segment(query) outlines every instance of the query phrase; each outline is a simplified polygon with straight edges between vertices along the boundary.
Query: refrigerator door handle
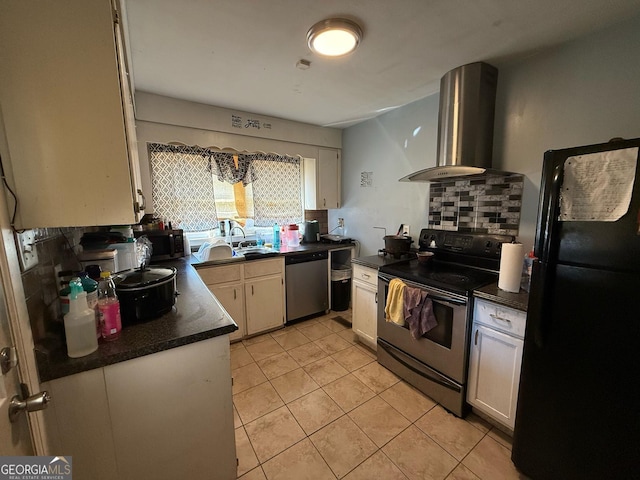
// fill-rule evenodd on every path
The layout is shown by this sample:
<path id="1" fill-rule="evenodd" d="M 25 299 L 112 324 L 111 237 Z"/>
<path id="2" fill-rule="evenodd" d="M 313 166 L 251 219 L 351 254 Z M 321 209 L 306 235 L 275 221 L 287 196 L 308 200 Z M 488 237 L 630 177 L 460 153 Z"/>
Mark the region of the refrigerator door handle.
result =
<path id="1" fill-rule="evenodd" d="M 543 262 L 535 260 L 532 269 L 532 280 L 527 313 L 527 326 L 533 335 L 533 341 L 538 348 L 543 348 L 552 309 L 553 298 L 553 272 L 554 268 Z"/>
<path id="2" fill-rule="evenodd" d="M 542 251 L 537 253 L 538 258 L 542 258 L 545 263 L 556 262 L 558 254 L 558 222 L 560 203 L 561 190 L 563 181 L 563 164 L 557 164 L 554 168 L 550 186 L 550 192 L 542 192 L 549 198 L 544 215 L 546 218 L 543 235 Z"/>

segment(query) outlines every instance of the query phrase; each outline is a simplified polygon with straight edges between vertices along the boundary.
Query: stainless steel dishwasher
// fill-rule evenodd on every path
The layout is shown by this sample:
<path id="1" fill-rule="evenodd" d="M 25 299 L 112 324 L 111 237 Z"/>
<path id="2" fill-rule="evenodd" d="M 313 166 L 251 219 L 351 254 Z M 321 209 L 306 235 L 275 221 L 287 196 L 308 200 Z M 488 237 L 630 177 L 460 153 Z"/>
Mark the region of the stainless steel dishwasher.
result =
<path id="1" fill-rule="evenodd" d="M 325 313 L 328 309 L 328 251 L 319 251 L 285 256 L 287 322 L 320 313 Z"/>

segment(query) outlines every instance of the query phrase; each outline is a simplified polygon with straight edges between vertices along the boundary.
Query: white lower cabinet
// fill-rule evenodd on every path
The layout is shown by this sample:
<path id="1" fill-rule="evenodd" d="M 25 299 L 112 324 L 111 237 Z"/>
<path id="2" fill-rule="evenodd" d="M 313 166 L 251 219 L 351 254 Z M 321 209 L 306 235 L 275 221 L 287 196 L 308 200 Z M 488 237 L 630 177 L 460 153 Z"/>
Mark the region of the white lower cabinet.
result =
<path id="1" fill-rule="evenodd" d="M 197 268 L 199 274 L 205 283 L 240 329 L 229 336 L 230 341 L 238 340 L 248 335 L 252 335 L 277 328 L 284 324 L 285 315 L 284 263 L 283 258 L 270 258 L 270 259 L 241 262 L 231 265 L 206 266 Z"/>
<path id="2" fill-rule="evenodd" d="M 73 456 L 74 479 L 134 480 L 146 478 L 173 480 L 177 478 L 210 479 L 227 479 L 236 477 L 236 459 L 231 384 L 229 342 L 225 335 L 46 382 L 43 386 L 51 392 L 53 400 L 44 413 L 46 420 L 50 453 Z"/>
<path id="3" fill-rule="evenodd" d="M 215 296 L 223 307 L 235 322 L 238 326 L 238 330 L 229 335 L 229 340 L 232 341 L 238 340 L 247 335 L 246 328 L 246 324 L 244 308 L 245 304 L 244 291 L 244 287 L 242 283 L 235 283 L 227 285 L 213 285 L 207 286 Z"/>
<path id="4" fill-rule="evenodd" d="M 247 335 L 253 335 L 268 330 L 276 328 L 284 324 L 284 308 L 282 299 L 283 291 L 283 280 L 281 275 L 274 275 L 272 276 L 257 278 L 246 282 L 245 287 L 246 309 L 246 319 Z"/>
<path id="5" fill-rule="evenodd" d="M 377 270 L 356 264 L 353 264 L 353 270 L 352 293 L 352 328 L 361 341 L 374 350 L 377 348 Z"/>
<path id="6" fill-rule="evenodd" d="M 474 303 L 474 316 L 471 340 L 467 400 L 470 405 L 512 430 L 514 427 L 522 357 L 524 332 L 526 321 L 526 313 L 477 298 Z"/>

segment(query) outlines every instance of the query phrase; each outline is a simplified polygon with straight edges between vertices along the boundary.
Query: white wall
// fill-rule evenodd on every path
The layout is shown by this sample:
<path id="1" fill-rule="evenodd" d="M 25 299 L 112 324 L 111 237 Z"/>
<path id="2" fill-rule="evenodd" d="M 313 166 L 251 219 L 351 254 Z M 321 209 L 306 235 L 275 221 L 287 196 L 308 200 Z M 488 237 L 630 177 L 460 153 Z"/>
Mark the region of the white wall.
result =
<path id="1" fill-rule="evenodd" d="M 629 21 L 519 62 L 500 66 L 494 145 L 494 165 L 506 170 L 516 171 L 526 175 L 520 231 L 520 240 L 527 245 L 533 245 L 543 155 L 546 150 L 606 142 L 615 137 L 631 138 L 640 137 L 640 15 Z"/>
<path id="2" fill-rule="evenodd" d="M 533 245 L 543 153 L 547 150 L 608 141 L 611 137 L 640 138 L 640 15 L 624 23 L 552 49 L 544 51 L 520 61 L 498 64 L 499 74 L 494 141 L 494 168 L 526 174 L 519 240 L 528 245 Z M 402 223 L 410 223 L 415 240 L 419 229 L 427 225 L 428 184 L 399 183 L 397 179 L 413 171 L 435 165 L 438 103 L 437 94 L 345 130 L 343 136 L 343 208 L 329 211 L 329 227 L 337 223 L 337 217 L 344 217 L 348 234 L 362 242 L 361 255 L 372 255 L 383 245 L 380 232 L 371 228 L 377 224 L 392 229 Z M 359 185 L 361 171 L 374 171 L 374 188 L 363 188 Z M 416 127 L 423 127 L 415 137 L 411 134 Z"/>
<path id="3" fill-rule="evenodd" d="M 397 182 L 400 178 L 417 170 L 436 165 L 437 120 L 439 96 L 433 95 L 347 129 L 343 133 L 342 190 L 342 209 L 329 211 L 329 230 L 336 226 L 338 217 L 345 218 L 346 234 L 360 241 L 362 245 L 360 256 L 372 255 L 385 246 L 382 238 L 385 232 L 372 228 L 376 226 L 386 227 L 388 234 L 395 234 L 401 222 L 411 226 L 411 235 L 416 241 L 419 230 L 427 224 L 429 183 Z M 373 172 L 373 187 L 360 187 L 361 172 Z"/>

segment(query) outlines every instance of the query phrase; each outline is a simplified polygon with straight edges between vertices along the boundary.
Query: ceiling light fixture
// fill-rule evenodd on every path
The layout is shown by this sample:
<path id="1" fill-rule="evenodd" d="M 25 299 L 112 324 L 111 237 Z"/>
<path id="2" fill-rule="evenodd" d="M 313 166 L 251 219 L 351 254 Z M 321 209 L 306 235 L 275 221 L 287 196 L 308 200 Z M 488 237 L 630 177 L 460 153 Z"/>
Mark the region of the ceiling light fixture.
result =
<path id="1" fill-rule="evenodd" d="M 362 30 L 359 25 L 350 20 L 339 18 L 333 18 L 320 21 L 312 26 L 307 34 L 308 46 L 312 51 L 321 55 L 335 57 L 342 56 L 352 52 L 356 49 L 362 38 Z"/>

